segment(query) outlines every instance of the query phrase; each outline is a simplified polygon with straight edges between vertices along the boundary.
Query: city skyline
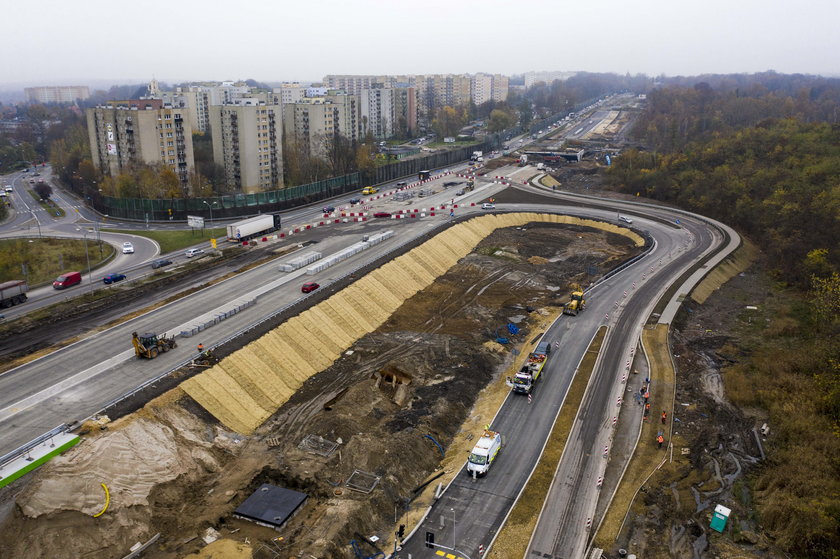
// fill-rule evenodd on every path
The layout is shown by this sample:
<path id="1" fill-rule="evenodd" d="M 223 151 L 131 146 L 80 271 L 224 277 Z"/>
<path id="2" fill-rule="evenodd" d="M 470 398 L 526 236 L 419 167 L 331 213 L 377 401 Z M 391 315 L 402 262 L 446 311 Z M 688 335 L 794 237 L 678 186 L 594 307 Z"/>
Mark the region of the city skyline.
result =
<path id="1" fill-rule="evenodd" d="M 778 0 L 730 2 L 715 0 L 688 6 L 653 0 L 642 7 L 609 0 L 593 5 L 542 0 L 527 0 L 514 5 L 493 0 L 448 3 L 441 0 L 383 8 L 383 3 L 372 0 L 344 3 L 331 0 L 305 5 L 265 3 L 253 9 L 215 8 L 194 0 L 172 3 L 150 0 L 142 10 L 114 9 L 114 2 L 91 0 L 82 13 L 76 5 L 49 0 L 38 4 L 16 3 L 6 8 L 7 21 L 19 22 L 5 30 L 0 64 L 1 88 L 32 85 L 87 84 L 92 81 L 134 83 L 152 78 L 167 82 L 255 79 L 264 82 L 296 81 L 317 82 L 326 74 L 452 74 L 485 72 L 514 75 L 533 70 L 561 70 L 661 75 L 697 75 L 707 73 L 748 73 L 768 71 L 829 75 L 840 75 L 837 59 L 828 53 L 840 51 L 840 38 L 833 29 L 840 5 L 829 0 L 817 0 L 794 7 Z"/>

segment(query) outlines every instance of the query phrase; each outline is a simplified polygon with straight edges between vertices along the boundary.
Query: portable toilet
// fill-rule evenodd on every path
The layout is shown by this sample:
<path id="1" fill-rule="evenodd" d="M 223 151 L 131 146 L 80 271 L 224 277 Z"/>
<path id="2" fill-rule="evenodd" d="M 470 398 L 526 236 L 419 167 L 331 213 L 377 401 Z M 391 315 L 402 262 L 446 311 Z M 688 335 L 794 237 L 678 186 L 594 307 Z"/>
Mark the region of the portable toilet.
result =
<path id="1" fill-rule="evenodd" d="M 719 504 L 715 508 L 711 522 L 710 527 L 720 533 L 723 533 L 728 519 L 731 512 L 731 509 Z"/>

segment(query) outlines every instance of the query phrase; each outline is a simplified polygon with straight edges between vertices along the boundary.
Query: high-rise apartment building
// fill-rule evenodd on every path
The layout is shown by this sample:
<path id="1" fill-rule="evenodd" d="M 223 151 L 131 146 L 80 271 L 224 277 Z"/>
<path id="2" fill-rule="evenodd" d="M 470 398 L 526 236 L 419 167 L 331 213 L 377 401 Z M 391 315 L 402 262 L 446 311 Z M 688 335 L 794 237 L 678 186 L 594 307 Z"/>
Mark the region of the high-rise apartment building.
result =
<path id="1" fill-rule="evenodd" d="M 50 86 L 48 87 L 31 87 L 23 89 L 28 101 L 32 102 L 48 104 L 49 103 L 74 103 L 79 100 L 84 100 L 89 98 L 90 94 L 88 86 Z"/>
<path id="2" fill-rule="evenodd" d="M 395 78 L 391 76 L 379 75 L 326 75 L 323 80 L 324 87 L 331 89 L 342 90 L 349 94 L 359 94 L 362 90 L 386 87 L 387 88 L 394 87 L 395 83 Z"/>
<path id="3" fill-rule="evenodd" d="M 184 189 L 188 188 L 189 176 L 194 166 L 191 123 L 185 108 L 165 107 L 161 99 L 142 99 L 140 100 L 110 101 L 105 105 L 87 109 L 88 130 L 93 164 L 103 172 L 113 176 L 137 163 L 168 165 L 177 173 Z"/>
<path id="4" fill-rule="evenodd" d="M 492 99 L 493 87 L 493 76 L 488 74 L 479 73 L 471 77 L 472 101 L 475 105 L 480 105 L 489 101 Z"/>
<path id="5" fill-rule="evenodd" d="M 492 83 L 491 96 L 492 100 L 499 102 L 507 100 L 509 93 L 510 86 L 509 85 L 509 77 L 499 74 L 493 75 Z"/>
<path id="6" fill-rule="evenodd" d="M 377 88 L 375 89 L 364 89 L 359 93 L 360 101 L 360 111 L 361 137 L 366 136 L 369 132 L 375 139 L 385 139 L 394 135 L 395 112 L 394 95 L 395 90 L 391 88 Z"/>
<path id="7" fill-rule="evenodd" d="M 334 94 L 321 97 L 305 98 L 295 103 L 283 105 L 283 125 L 287 143 L 294 149 L 304 150 L 313 155 L 321 156 L 325 154 L 330 141 L 336 135 L 342 136 L 353 142 L 358 141 L 360 136 L 360 101 L 358 95 L 340 94 Z"/>
<path id="8" fill-rule="evenodd" d="M 297 82 L 289 82 L 285 83 L 282 83 L 279 88 L 272 88 L 275 95 L 279 94 L 279 102 L 274 104 L 288 104 L 297 102 L 303 98 L 305 93 L 305 87 L 301 86 L 301 84 Z"/>
<path id="9" fill-rule="evenodd" d="M 224 167 L 227 187 L 231 190 L 240 190 L 247 193 L 276 189 L 283 187 L 282 130 L 282 106 L 261 103 L 253 99 L 241 99 L 237 104 L 213 105 L 209 107 L 210 123 L 214 156 L 214 160 Z"/>

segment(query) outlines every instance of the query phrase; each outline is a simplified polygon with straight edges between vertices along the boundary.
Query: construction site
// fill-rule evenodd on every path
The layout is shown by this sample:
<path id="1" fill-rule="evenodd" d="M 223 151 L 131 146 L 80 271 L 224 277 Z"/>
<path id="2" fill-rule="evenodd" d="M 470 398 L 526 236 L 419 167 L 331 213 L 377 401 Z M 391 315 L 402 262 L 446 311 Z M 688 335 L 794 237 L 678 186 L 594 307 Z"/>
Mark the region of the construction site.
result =
<path id="1" fill-rule="evenodd" d="M 0 554 L 4 557 L 270 557 L 354 557 L 362 539 L 391 546 L 397 524 L 409 522 L 433 499 L 436 478 L 461 468 L 474 435 L 488 422 L 509 390 L 503 378 L 521 364 L 519 351 L 561 314 L 573 284 L 585 285 L 641 250 L 641 239 L 631 231 L 608 224 L 549 214 L 488 215 L 461 222 L 363 277 L 218 361 L 126 416 L 98 418 L 81 428 L 81 444 L 0 492 Z"/>

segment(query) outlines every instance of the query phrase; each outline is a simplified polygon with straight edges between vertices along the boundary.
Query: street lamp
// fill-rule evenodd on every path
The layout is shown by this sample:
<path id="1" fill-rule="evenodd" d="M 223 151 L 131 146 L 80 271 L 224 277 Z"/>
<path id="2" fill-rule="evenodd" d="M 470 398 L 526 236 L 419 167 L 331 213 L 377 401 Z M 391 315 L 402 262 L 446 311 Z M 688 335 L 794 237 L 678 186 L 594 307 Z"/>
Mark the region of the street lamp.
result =
<path id="1" fill-rule="evenodd" d="M 453 515 L 453 551 L 457 549 L 456 530 L 455 509 L 451 507 L 451 511 Z"/>
<path id="2" fill-rule="evenodd" d="M 210 227 L 212 231 L 213 225 L 213 220 L 212 205 L 205 200 L 201 201 L 206 205 L 207 205 L 210 210 Z"/>
<path id="3" fill-rule="evenodd" d="M 92 291 L 92 275 L 89 257 L 89 253 L 88 248 L 86 237 L 89 232 L 92 232 L 87 229 L 77 229 L 83 232 L 85 248 L 87 265 L 89 278 L 89 285 Z"/>

